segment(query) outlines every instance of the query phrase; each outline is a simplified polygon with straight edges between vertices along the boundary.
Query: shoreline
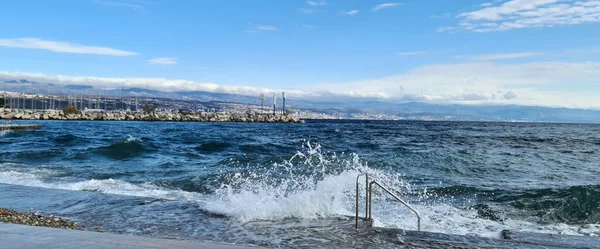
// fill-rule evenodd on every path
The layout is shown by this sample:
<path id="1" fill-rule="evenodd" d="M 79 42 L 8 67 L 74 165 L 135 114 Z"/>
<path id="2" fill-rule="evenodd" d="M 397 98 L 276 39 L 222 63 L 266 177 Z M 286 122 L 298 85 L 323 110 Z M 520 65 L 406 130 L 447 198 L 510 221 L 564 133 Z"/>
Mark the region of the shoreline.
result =
<path id="1" fill-rule="evenodd" d="M 5 223 L 23 225 L 42 227 L 57 228 L 61 229 L 74 230 L 84 230 L 84 228 L 75 222 L 68 219 L 56 216 L 40 214 L 31 209 L 28 211 L 20 211 L 13 209 L 4 208 L 0 208 L 0 223 Z"/>
<path id="2" fill-rule="evenodd" d="M 86 228 L 66 218 L 50 215 L 39 214 L 32 209 L 28 211 L 19 211 L 14 209 L 4 208 L 0 208 L 0 248 L 40 248 L 51 244 L 53 248 L 164 248 L 203 248 L 230 249 L 261 248 L 253 245 L 239 245 L 222 243 L 186 240 L 165 239 L 132 235 L 115 234 L 108 232 L 106 234 L 101 226 L 86 229 Z"/>
<path id="3" fill-rule="evenodd" d="M 267 114 L 251 112 L 245 113 L 224 113 L 208 112 L 178 113 L 159 111 L 146 113 L 144 112 L 120 111 L 110 111 L 92 110 L 84 111 L 74 114 L 66 114 L 60 110 L 15 110 L 0 108 L 0 119 L 11 120 L 68 120 L 91 121 L 156 121 L 179 122 L 234 122 L 257 123 L 304 123 L 304 121 L 294 115 L 286 114 Z"/>
<path id="4" fill-rule="evenodd" d="M 191 249 L 203 248 L 216 249 L 233 249 L 262 248 L 262 247 L 251 245 L 239 245 L 222 243 L 198 241 L 186 240 L 164 239 L 149 237 L 108 233 L 103 233 L 88 231 L 60 229 L 54 228 L 30 226 L 4 223 L 0 222 L 0 248 L 7 249 L 23 249 L 52 248 L 75 249 L 85 248 L 94 249 L 111 249 L 115 248 L 128 249 L 148 248 L 155 249 L 168 249 L 172 248 Z"/>

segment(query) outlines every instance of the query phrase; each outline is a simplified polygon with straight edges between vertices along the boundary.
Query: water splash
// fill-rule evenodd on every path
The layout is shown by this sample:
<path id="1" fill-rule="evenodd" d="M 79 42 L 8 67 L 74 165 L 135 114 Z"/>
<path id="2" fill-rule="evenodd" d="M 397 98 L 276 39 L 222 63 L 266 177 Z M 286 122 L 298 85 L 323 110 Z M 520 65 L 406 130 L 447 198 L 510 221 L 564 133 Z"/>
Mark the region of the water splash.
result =
<path id="1" fill-rule="evenodd" d="M 299 151 L 288 160 L 274 164 L 267 169 L 261 168 L 241 173 L 234 173 L 225 178 L 225 183 L 216 191 L 214 199 L 205 204 L 204 208 L 212 212 L 226 215 L 243 222 L 262 220 L 280 220 L 288 218 L 316 219 L 326 217 L 353 214 L 355 186 L 356 176 L 361 173 L 368 173 L 376 178 L 392 184 L 396 189 L 407 189 L 404 181 L 394 174 L 388 174 L 382 171 L 369 168 L 366 164 L 362 162 L 357 154 L 343 154 L 327 153 L 323 151 L 321 145 L 308 140 L 303 146 L 304 151 Z"/>
<path id="2" fill-rule="evenodd" d="M 494 220 L 479 216 L 477 209 L 458 206 L 454 200 L 439 196 L 426 190 L 414 190 L 409 182 L 404 180 L 402 175 L 368 167 L 356 154 L 337 155 L 333 153 L 326 153 L 319 144 L 307 141 L 302 152 L 298 152 L 285 162 L 273 164 L 269 169 L 260 168 L 255 171 L 232 173 L 215 193 L 213 197 L 203 205 L 203 209 L 230 217 L 242 223 L 262 221 L 283 222 L 287 219 L 311 220 L 354 215 L 355 209 L 355 190 L 356 178 L 359 173 L 368 173 L 371 178 L 383 183 L 418 210 L 423 218 L 423 230 L 427 231 L 463 235 L 473 235 L 491 237 L 498 237 L 500 232 L 505 229 L 521 231 L 568 234 L 600 235 L 600 226 L 591 225 L 541 224 L 518 217 L 512 217 Z M 417 230 L 416 218 L 413 213 L 385 194 L 375 191 L 373 198 L 373 209 L 374 225 L 380 227 L 399 228 L 411 230 Z M 361 198 L 360 215 L 364 214 L 364 203 Z M 365 191 L 361 182 L 361 194 Z"/>

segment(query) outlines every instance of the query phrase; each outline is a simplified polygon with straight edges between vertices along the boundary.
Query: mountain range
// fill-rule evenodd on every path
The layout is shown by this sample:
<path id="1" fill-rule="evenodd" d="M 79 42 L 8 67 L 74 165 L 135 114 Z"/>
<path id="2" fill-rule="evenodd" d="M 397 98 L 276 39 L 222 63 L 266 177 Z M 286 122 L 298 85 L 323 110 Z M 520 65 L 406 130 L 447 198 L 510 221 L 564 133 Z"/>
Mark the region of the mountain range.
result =
<path id="1" fill-rule="evenodd" d="M 444 117 L 454 120 L 508 121 L 541 122 L 596 123 L 600 123 L 600 110 L 577 109 L 534 106 L 505 105 L 501 106 L 491 105 L 432 104 L 420 102 L 397 103 L 380 100 L 323 101 L 316 101 L 296 99 L 291 96 L 286 99 L 287 107 L 302 111 L 308 111 L 316 113 L 358 114 L 358 113 L 390 115 L 400 117 L 419 117 L 434 116 L 438 120 Z M 81 94 L 94 96 L 98 94 L 102 96 L 135 96 L 149 98 L 163 98 L 177 100 L 208 102 L 214 101 L 257 105 L 262 105 L 259 96 L 249 96 L 237 94 L 219 93 L 198 91 L 192 92 L 165 92 L 141 88 L 105 89 L 101 89 L 86 85 L 66 85 L 36 82 L 25 79 L 0 79 L 0 90 L 16 92 L 50 94 Z M 265 106 L 272 106 L 272 100 L 267 97 L 264 102 Z"/>

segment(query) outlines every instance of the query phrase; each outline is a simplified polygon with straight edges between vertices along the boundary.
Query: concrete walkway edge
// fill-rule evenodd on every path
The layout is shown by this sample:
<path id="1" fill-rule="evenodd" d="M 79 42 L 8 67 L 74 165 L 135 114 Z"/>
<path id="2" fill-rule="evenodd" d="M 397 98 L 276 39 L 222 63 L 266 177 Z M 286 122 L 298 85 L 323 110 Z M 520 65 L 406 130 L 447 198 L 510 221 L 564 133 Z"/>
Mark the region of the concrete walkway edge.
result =
<path id="1" fill-rule="evenodd" d="M 235 249 L 258 248 L 258 247 L 230 245 L 196 241 L 176 240 L 152 238 L 145 237 L 84 231 L 69 230 L 52 228 L 0 223 L 0 248 L 5 249 L 31 249 L 44 248 L 79 249 L 83 248 L 94 249 L 139 249 L 143 248 L 154 249 L 165 249 L 169 248 L 194 249 L 204 248 L 209 249 Z"/>

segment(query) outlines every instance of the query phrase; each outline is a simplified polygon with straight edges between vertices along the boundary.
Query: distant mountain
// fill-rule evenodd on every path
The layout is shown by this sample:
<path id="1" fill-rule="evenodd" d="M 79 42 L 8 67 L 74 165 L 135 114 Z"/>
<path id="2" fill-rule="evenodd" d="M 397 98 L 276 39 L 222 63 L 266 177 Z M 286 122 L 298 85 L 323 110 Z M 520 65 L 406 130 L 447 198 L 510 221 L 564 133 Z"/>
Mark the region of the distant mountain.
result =
<path id="1" fill-rule="evenodd" d="M 83 85 L 65 85 L 64 88 L 74 90 L 86 90 L 93 89 L 93 86 Z"/>
<path id="2" fill-rule="evenodd" d="M 287 107 L 301 110 L 338 115 L 345 114 L 349 116 L 362 113 L 373 114 L 380 113 L 403 118 L 420 117 L 424 119 L 469 120 L 504 121 L 550 122 L 600 123 L 600 110 L 594 110 L 508 105 L 501 106 L 487 105 L 466 105 L 452 104 L 446 105 L 417 102 L 399 103 L 375 100 L 358 100 L 344 101 L 337 99 L 333 101 L 314 101 L 295 99 L 291 96 L 286 101 Z M 27 93 L 95 95 L 108 96 L 133 96 L 149 98 L 163 98 L 178 101 L 223 102 L 257 105 L 262 105 L 259 96 L 250 96 L 234 94 L 205 92 L 201 91 L 187 92 L 166 92 L 140 88 L 131 88 L 104 90 L 85 85 L 63 85 L 51 83 L 41 83 L 30 81 L 26 79 L 10 80 L 0 80 L 0 90 L 23 92 Z M 272 106 L 272 100 L 268 97 L 264 102 L 264 106 Z M 281 105 L 280 99 L 277 105 Z"/>
<path id="3" fill-rule="evenodd" d="M 5 83 L 12 84 L 36 84 L 36 82 L 30 81 L 23 79 L 19 79 L 17 80 L 11 80 L 5 81 Z"/>

